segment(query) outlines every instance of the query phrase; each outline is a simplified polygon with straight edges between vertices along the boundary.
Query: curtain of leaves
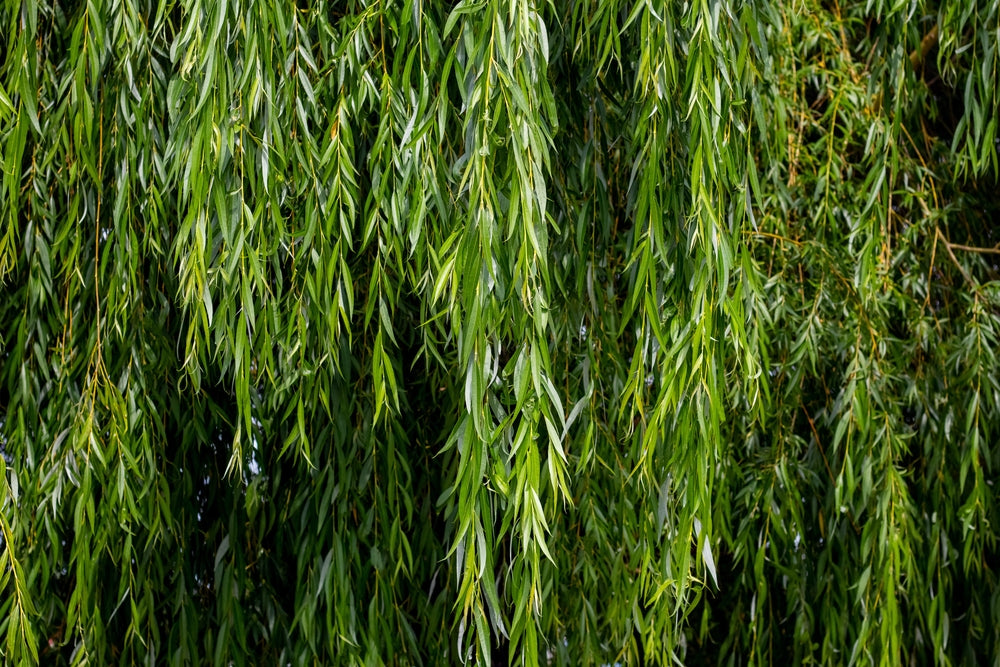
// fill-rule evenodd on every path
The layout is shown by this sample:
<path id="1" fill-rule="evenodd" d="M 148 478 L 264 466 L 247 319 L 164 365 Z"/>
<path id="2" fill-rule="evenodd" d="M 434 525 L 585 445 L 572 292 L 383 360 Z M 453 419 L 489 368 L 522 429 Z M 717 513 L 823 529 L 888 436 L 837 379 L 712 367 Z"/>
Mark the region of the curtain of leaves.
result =
<path id="1" fill-rule="evenodd" d="M 1000 430 L 1000 234 L 997 227 L 1000 8 L 996 0 L 732 2 L 465 0 L 454 4 L 401 0 L 296 3 L 249 0 L 2 0 L 0 7 L 0 635 L 6 664 L 558 664 L 983 663 L 1000 655 L 996 479 Z"/>

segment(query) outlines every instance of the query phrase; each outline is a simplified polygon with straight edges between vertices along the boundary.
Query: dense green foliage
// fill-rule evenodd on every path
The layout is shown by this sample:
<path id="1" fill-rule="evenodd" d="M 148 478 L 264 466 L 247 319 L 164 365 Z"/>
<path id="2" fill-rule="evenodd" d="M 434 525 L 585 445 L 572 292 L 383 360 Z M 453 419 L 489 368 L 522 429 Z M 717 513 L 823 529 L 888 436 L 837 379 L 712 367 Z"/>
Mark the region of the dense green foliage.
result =
<path id="1" fill-rule="evenodd" d="M 5 663 L 88 664 L 607 664 L 1000 664 L 997 473 L 1000 462 L 1000 204 L 996 198 L 1000 65 L 999 0 L 830 0 L 661 2 L 491 0 L 286 3 L 239 0 L 4 0 L 0 6 L 0 506 L 0 654 Z"/>

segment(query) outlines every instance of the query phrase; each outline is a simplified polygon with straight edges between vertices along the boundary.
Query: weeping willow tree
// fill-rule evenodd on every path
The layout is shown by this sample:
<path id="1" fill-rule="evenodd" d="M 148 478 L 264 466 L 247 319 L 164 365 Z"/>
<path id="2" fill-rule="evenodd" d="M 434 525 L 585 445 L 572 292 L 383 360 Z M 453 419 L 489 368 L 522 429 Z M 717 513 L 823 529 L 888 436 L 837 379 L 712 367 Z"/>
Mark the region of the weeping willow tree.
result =
<path id="1" fill-rule="evenodd" d="M 0 651 L 6 664 L 666 665 L 671 664 L 1000 664 L 998 468 L 1000 461 L 1000 204 L 997 199 L 1000 35 L 998 0 L 586 1 L 536 0 L 277 2 L 245 0 L 4 0 L 0 6 L 0 508 Z"/>

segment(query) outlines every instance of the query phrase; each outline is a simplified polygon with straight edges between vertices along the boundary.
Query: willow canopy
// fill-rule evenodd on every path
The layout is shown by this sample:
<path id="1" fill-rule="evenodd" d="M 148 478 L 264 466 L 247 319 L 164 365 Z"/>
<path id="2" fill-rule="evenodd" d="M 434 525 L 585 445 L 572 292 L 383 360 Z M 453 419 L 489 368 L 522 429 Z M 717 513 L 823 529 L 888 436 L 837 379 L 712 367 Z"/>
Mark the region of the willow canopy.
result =
<path id="1" fill-rule="evenodd" d="M 999 664 L 1000 212 L 998 193 L 999 0 L 458 1 L 2 0 L 0 7 L 0 654 L 5 664 L 531 665 L 806 664 Z"/>

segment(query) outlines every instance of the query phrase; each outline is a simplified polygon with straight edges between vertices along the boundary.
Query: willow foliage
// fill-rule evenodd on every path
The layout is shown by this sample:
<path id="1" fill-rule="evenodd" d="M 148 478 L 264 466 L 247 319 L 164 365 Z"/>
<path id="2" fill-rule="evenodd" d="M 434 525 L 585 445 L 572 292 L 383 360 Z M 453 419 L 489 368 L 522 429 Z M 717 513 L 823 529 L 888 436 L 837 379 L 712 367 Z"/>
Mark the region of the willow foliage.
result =
<path id="1" fill-rule="evenodd" d="M 276 2 L 237 0 L 2 0 L 0 7 L 0 351 L 0 651 L 6 664 L 643 664 L 1000 664 L 997 471 L 1000 466 L 1000 206 L 997 202 L 1000 35 L 998 0 L 581 1 L 527 0 Z"/>

